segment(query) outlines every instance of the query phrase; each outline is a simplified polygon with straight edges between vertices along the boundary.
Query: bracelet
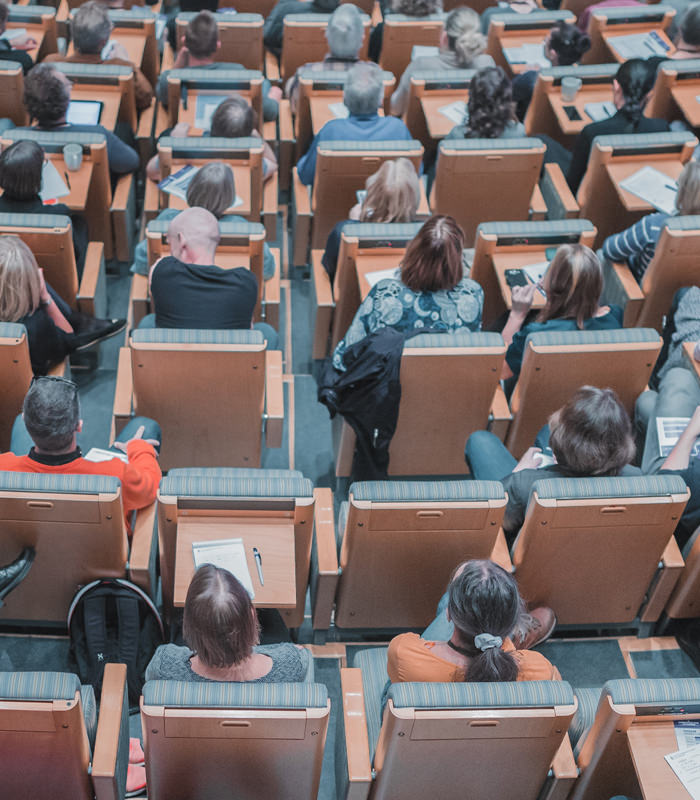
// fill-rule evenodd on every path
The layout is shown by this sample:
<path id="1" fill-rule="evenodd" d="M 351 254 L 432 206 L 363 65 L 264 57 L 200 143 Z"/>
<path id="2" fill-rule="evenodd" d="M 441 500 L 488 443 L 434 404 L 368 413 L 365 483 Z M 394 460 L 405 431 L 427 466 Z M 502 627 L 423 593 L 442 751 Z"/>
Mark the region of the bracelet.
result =
<path id="1" fill-rule="evenodd" d="M 40 301 L 40 305 L 41 307 L 45 307 L 49 306 L 52 302 L 52 298 L 50 296 L 48 299 Z"/>

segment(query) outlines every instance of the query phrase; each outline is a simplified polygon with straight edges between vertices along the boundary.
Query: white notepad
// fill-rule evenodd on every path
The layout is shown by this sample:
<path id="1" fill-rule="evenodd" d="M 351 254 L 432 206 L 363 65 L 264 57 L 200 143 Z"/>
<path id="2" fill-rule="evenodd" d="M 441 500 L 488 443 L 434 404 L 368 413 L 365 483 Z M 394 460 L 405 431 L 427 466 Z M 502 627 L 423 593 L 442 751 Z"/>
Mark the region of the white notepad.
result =
<path id="1" fill-rule="evenodd" d="M 465 123 L 468 117 L 467 110 L 467 105 L 465 101 L 457 100 L 438 109 L 441 114 L 442 114 L 457 125 Z"/>
<path id="2" fill-rule="evenodd" d="M 551 63 L 544 55 L 544 44 L 524 44 L 518 47 L 503 48 L 503 53 L 505 57 L 510 64 L 529 64 L 538 65 L 544 68 L 550 67 Z"/>
<path id="3" fill-rule="evenodd" d="M 613 116 L 616 114 L 617 110 L 613 102 L 607 101 L 605 102 L 589 103 L 584 106 L 585 113 L 595 122 L 603 120 Z"/>
<path id="4" fill-rule="evenodd" d="M 39 194 L 42 202 L 53 200 L 69 195 L 70 191 L 66 183 L 50 160 L 46 160 L 43 165 L 41 190 Z"/>
<path id="5" fill-rule="evenodd" d="M 607 38 L 607 42 L 617 51 L 622 58 L 626 60 L 632 58 L 648 58 L 652 56 L 664 56 L 668 53 L 668 48 L 661 38 L 653 32 L 643 33 L 631 34 Z"/>
<path id="6" fill-rule="evenodd" d="M 529 265 L 524 266 L 520 268 L 529 278 L 535 284 L 541 283 L 549 266 L 549 261 L 545 261 Z"/>
<path id="7" fill-rule="evenodd" d="M 694 800 L 700 800 L 700 744 L 690 748 L 666 755 L 665 759 L 681 782 L 686 790 Z"/>
<path id="8" fill-rule="evenodd" d="M 336 102 L 329 104 L 328 108 L 336 119 L 341 119 L 348 118 L 350 113 L 346 106 L 345 106 L 343 102 Z"/>
<path id="9" fill-rule="evenodd" d="M 111 460 L 115 458 L 119 459 L 125 463 L 128 463 L 128 456 L 124 453 L 98 448 L 92 448 L 82 457 L 86 460 L 97 463 Z"/>
<path id="10" fill-rule="evenodd" d="M 192 544 L 194 564 L 196 569 L 205 564 L 211 564 L 232 573 L 244 587 L 252 599 L 255 597 L 251 576 L 247 564 L 244 544 L 242 538 L 231 538 L 233 539 L 196 542 Z"/>
<path id="11" fill-rule="evenodd" d="M 653 167 L 645 166 L 624 180 L 620 182 L 620 187 L 640 198 L 648 203 L 658 210 L 667 214 L 673 214 L 675 210 L 675 204 L 677 192 L 676 182 L 671 178 Z"/>

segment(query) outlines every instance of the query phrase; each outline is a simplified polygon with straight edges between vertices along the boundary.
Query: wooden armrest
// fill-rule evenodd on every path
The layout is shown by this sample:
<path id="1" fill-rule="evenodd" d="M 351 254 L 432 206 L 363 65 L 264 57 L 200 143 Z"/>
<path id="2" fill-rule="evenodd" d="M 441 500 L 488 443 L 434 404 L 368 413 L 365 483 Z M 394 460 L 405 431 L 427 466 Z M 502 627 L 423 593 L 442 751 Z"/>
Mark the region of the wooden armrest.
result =
<path id="1" fill-rule="evenodd" d="M 314 530 L 317 559 L 317 573 L 315 591 L 311 599 L 312 609 L 312 629 L 317 630 L 326 630 L 330 628 L 332 612 L 339 576 L 332 490 L 328 488 L 316 488 L 314 492 L 315 503 L 314 510 Z"/>
<path id="2" fill-rule="evenodd" d="M 265 442 L 267 447 L 281 447 L 282 443 L 284 412 L 284 394 L 282 376 L 282 352 L 278 350 L 267 350 L 266 355 L 266 390 L 265 394 L 266 408 Z"/>
<path id="3" fill-rule="evenodd" d="M 165 71 L 173 68 L 175 57 L 174 51 L 167 40 L 164 44 L 162 56 L 161 66 L 160 70 L 161 74 Z"/>
<path id="4" fill-rule="evenodd" d="M 503 389 L 499 383 L 494 394 L 490 411 L 490 419 L 488 429 L 502 441 L 505 441 L 511 422 L 513 418 Z"/>
<path id="5" fill-rule="evenodd" d="M 170 123 L 170 115 L 168 109 L 161 104 L 157 103 L 155 115 L 153 136 L 156 140 L 164 130 L 171 126 Z"/>
<path id="6" fill-rule="evenodd" d="M 423 175 L 419 183 L 420 189 L 419 204 L 417 208 L 416 215 L 417 219 L 427 219 L 432 214 L 430 207 L 427 194 L 427 176 Z"/>
<path id="7" fill-rule="evenodd" d="M 122 347 L 119 352 L 116 382 L 112 416 L 112 442 L 131 418 L 132 412 L 133 378 L 132 374 L 131 351 L 129 347 Z"/>
<path id="8" fill-rule="evenodd" d="M 277 142 L 277 120 L 263 122 L 262 131 L 262 138 L 274 149 Z"/>
<path id="9" fill-rule="evenodd" d="M 294 233 L 292 251 L 293 261 L 292 266 L 300 266 L 307 263 L 307 255 L 310 241 L 312 212 L 311 207 L 311 189 L 301 182 L 296 166 L 292 173 L 292 202 L 294 217 L 292 229 Z"/>
<path id="10" fill-rule="evenodd" d="M 159 208 L 160 194 L 156 183 L 148 179 L 145 180 L 144 203 L 144 225 L 156 218 L 159 212 Z"/>
<path id="11" fill-rule="evenodd" d="M 155 523 L 158 503 L 154 502 L 146 507 L 138 510 L 133 528 L 130 551 L 128 569 L 129 579 L 147 593 L 151 597 L 155 596 L 156 586 L 151 586 L 150 571 L 150 560 L 153 549 L 153 539 L 157 532 L 155 528 Z"/>
<path id="12" fill-rule="evenodd" d="M 277 240 L 277 222 L 278 208 L 279 186 L 279 173 L 275 172 L 263 185 L 263 206 L 262 210 L 263 222 L 265 229 L 267 242 Z"/>
<path id="13" fill-rule="evenodd" d="M 539 186 L 536 183 L 530 202 L 530 211 L 529 218 L 534 221 L 541 220 L 545 220 L 547 215 L 547 206 Z"/>
<path id="14" fill-rule="evenodd" d="M 685 563 L 674 536 L 672 535 L 663 553 L 659 568 L 654 581 L 648 593 L 648 600 L 639 619 L 643 622 L 654 622 L 658 620 L 666 607 L 685 566 Z"/>
<path id="15" fill-rule="evenodd" d="M 644 298 L 644 294 L 626 263 L 613 262 L 603 258 L 604 286 L 603 298 L 605 303 L 612 303 L 624 307 L 624 327 L 634 327 L 638 318 Z"/>
<path id="16" fill-rule="evenodd" d="M 265 61 L 264 65 L 266 78 L 271 82 L 275 83 L 280 81 L 280 72 L 278 59 L 273 53 L 266 51 L 265 54 Z"/>
<path id="17" fill-rule="evenodd" d="M 135 204 L 134 200 L 135 180 L 133 173 L 119 177 L 115 187 L 110 211 L 112 220 L 116 257 L 120 261 L 131 261 L 133 254 L 133 246 L 135 235 Z"/>
<path id="18" fill-rule="evenodd" d="M 263 289 L 263 305 L 261 311 L 261 317 L 279 332 L 279 315 L 281 299 L 281 278 L 280 274 L 281 264 L 281 257 L 279 248 L 271 248 L 271 252 L 275 261 L 275 272 L 273 276 L 265 281 Z"/>
<path id="19" fill-rule="evenodd" d="M 86 253 L 84 269 L 76 300 L 80 311 L 99 318 L 105 318 L 107 314 L 107 300 L 106 277 L 104 255 L 104 244 L 100 242 L 89 242 Z"/>
<path id="20" fill-rule="evenodd" d="M 514 570 L 504 532 L 502 526 L 499 530 L 494 547 L 489 558 L 511 574 Z"/>
<path id="21" fill-rule="evenodd" d="M 560 166 L 555 163 L 547 163 L 544 168 L 544 173 L 539 184 L 540 189 L 547 208 L 547 218 L 551 220 L 573 218 L 578 217 L 580 209 L 573 194 L 570 189 Z"/>
<path id="22" fill-rule="evenodd" d="M 323 250 L 312 250 L 311 256 L 312 272 L 312 287 L 316 309 L 312 355 L 312 359 L 323 359 L 327 354 L 335 303 L 332 285 L 328 274 L 322 263 Z"/>
<path id="23" fill-rule="evenodd" d="M 125 705 L 128 701 L 126 690 L 126 679 L 127 669 L 125 664 L 109 663 L 105 666 L 97 730 L 92 765 L 91 776 L 96 796 L 102 800 L 120 800 L 118 789 L 119 777 L 116 773 L 119 750 L 121 728 Z M 126 759 L 124 759 L 124 768 L 126 768 Z"/>
<path id="24" fill-rule="evenodd" d="M 355 800 L 361 800 L 368 797 L 372 781 L 372 769 L 371 765 L 361 670 L 357 668 L 341 668 L 341 683 L 343 727 L 345 737 L 347 764 L 336 764 L 336 774 L 341 775 L 344 769 L 348 779 L 348 795 L 338 795 L 341 800 L 346 797 Z"/>
<path id="25" fill-rule="evenodd" d="M 296 145 L 292 113 L 289 99 L 282 99 L 279 104 L 279 113 L 278 117 L 279 129 L 279 147 L 278 151 L 279 171 L 279 179 L 280 189 L 285 190 L 289 190 L 291 179 L 291 173 Z"/>
<path id="26" fill-rule="evenodd" d="M 136 134 L 136 138 L 142 165 L 143 167 L 152 154 L 153 150 L 153 134 L 156 116 L 157 100 L 153 98 L 149 107 L 143 110 L 140 115 Z"/>
<path id="27" fill-rule="evenodd" d="M 130 325 L 131 328 L 136 328 L 147 314 L 150 313 L 150 300 L 148 280 L 147 276 L 135 274 L 132 277 L 129 301 Z"/>
<path id="28" fill-rule="evenodd" d="M 568 735 L 565 735 L 555 755 L 551 766 L 553 778 L 549 781 L 546 794 L 547 800 L 566 800 L 574 783 L 578 778 L 579 770 L 574 757 Z"/>

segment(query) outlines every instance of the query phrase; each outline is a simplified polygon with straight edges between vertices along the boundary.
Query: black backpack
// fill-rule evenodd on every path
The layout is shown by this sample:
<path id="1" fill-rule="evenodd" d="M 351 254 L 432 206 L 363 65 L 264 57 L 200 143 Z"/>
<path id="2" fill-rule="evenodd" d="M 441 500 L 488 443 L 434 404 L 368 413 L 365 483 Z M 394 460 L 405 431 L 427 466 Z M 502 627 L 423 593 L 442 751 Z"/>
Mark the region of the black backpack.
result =
<path id="1" fill-rule="evenodd" d="M 129 702 L 132 707 L 138 707 L 146 668 L 157 647 L 165 642 L 164 626 L 156 607 L 146 593 L 129 581 L 117 578 L 96 580 L 82 587 L 73 598 L 68 614 L 68 623 L 71 645 L 71 651 L 81 682 L 92 685 L 99 699 L 105 663 L 126 663 Z"/>

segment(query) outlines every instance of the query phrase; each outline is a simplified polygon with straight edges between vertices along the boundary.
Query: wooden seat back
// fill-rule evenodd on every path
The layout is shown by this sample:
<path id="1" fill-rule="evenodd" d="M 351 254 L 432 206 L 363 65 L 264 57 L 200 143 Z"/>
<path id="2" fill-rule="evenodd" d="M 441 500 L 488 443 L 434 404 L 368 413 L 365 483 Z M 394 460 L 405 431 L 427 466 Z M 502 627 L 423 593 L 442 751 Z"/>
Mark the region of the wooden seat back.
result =
<path id="1" fill-rule="evenodd" d="M 215 62 L 232 63 L 237 63 L 249 70 L 262 70 L 264 62 L 263 33 L 263 16 L 259 13 L 240 13 L 232 14 L 223 12 L 216 14 L 218 32 L 221 45 L 214 54 Z M 180 12 L 176 19 L 177 38 L 178 46 L 185 34 L 188 23 L 197 15 L 193 12 Z"/>
<path id="2" fill-rule="evenodd" d="M 385 16 L 384 21 L 382 45 L 379 63 L 381 68 L 394 74 L 398 81 L 412 59 L 412 53 L 414 46 L 438 47 L 444 26 L 445 14 L 441 13 L 418 17 L 390 13 Z"/>

